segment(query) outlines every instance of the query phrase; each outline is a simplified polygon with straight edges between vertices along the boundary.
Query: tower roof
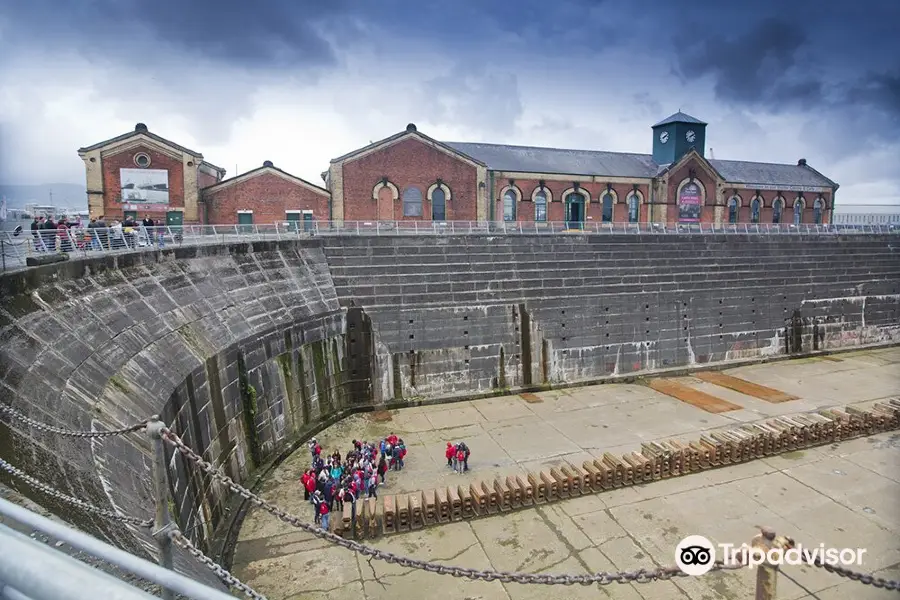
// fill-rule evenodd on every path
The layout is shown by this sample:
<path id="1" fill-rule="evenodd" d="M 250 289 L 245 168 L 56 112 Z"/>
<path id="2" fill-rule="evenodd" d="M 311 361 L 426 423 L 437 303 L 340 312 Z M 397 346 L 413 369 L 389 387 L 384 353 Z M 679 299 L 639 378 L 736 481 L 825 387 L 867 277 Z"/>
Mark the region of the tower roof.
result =
<path id="1" fill-rule="evenodd" d="M 674 123 L 707 125 L 708 124 L 694 117 L 680 111 L 675 113 L 652 126 L 653 128 Z"/>

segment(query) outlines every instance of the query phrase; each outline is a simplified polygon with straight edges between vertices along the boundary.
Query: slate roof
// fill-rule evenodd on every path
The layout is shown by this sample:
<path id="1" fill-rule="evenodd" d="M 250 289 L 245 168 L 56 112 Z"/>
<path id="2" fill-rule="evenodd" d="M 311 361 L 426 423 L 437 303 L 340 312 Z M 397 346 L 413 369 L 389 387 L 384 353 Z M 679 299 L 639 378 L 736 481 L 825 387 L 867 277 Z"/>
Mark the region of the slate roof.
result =
<path id="1" fill-rule="evenodd" d="M 603 151 L 563 149 L 480 143 L 444 142 L 447 146 L 484 163 L 492 170 L 512 172 L 606 176 L 617 177 L 654 178 L 667 167 L 653 162 L 652 155 Z M 720 173 L 726 182 L 746 184 L 821 187 L 831 187 L 837 184 L 808 166 L 785 164 L 709 159 L 709 163 Z"/>
<path id="2" fill-rule="evenodd" d="M 537 173 L 612 176 L 649 178 L 655 176 L 657 168 L 650 155 L 584 150 L 575 150 L 480 143 L 444 142 L 447 146 L 484 163 L 492 170 Z"/>
<path id="3" fill-rule="evenodd" d="M 265 172 L 269 172 L 273 171 L 279 173 L 284 176 L 316 190 L 326 195 L 330 195 L 329 191 L 322 187 L 276 167 L 267 160 L 262 166 L 221 181 L 203 188 L 203 191 L 208 193 L 221 187 L 233 184 L 238 180 L 247 180 Z"/>
<path id="4" fill-rule="evenodd" d="M 811 168 L 798 165 L 712 159 L 707 159 L 711 163 L 727 182 L 752 184 L 806 186 L 810 187 L 819 186 L 833 186 L 834 182 Z"/>
<path id="5" fill-rule="evenodd" d="M 674 123 L 683 123 L 705 125 L 709 124 L 694 117 L 680 111 L 679 111 L 652 126 L 653 128 Z"/>

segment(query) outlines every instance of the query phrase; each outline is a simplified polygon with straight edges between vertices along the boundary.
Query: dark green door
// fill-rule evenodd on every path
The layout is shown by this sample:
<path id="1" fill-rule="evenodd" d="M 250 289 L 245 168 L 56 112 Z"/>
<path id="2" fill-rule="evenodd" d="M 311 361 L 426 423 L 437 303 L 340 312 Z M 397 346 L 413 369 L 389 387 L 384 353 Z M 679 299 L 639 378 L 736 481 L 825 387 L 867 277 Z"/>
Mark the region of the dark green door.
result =
<path id="1" fill-rule="evenodd" d="M 168 211 L 166 214 L 166 225 L 170 227 L 179 227 L 183 225 L 183 213 L 180 211 Z"/>
<path id="2" fill-rule="evenodd" d="M 238 213 L 238 219 L 239 231 L 242 233 L 251 233 L 253 228 L 252 229 L 253 221 L 253 213 Z"/>
<path id="3" fill-rule="evenodd" d="M 582 229 L 584 218 L 584 197 L 580 194 L 569 194 L 566 203 L 566 227 L 569 229 Z"/>
<path id="4" fill-rule="evenodd" d="M 286 213 L 288 224 L 289 222 L 289 231 L 293 231 L 295 232 L 299 230 L 300 221 L 301 217 L 301 213 L 297 212 Z"/>
<path id="5" fill-rule="evenodd" d="M 138 219 L 137 218 L 137 211 L 124 211 L 124 219 L 128 219 L 129 217 L 134 220 Z"/>
<path id="6" fill-rule="evenodd" d="M 313 217 L 312 213 L 303 213 L 303 225 L 304 231 L 308 232 L 312 231 L 313 227 Z"/>

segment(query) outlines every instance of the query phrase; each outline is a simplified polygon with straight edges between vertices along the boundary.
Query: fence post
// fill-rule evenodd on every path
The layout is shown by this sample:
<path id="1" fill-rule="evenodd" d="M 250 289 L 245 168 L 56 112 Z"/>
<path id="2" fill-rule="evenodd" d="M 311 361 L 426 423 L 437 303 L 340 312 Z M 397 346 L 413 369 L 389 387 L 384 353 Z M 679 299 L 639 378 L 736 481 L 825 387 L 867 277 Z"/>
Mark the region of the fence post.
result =
<path id="1" fill-rule="evenodd" d="M 152 475 L 156 505 L 156 510 L 153 535 L 158 544 L 159 552 L 159 565 L 166 569 L 173 570 L 173 556 L 172 541 L 168 534 L 174 528 L 169 511 L 167 474 L 164 443 L 161 432 L 166 425 L 155 417 L 147 426 L 147 431 L 151 440 L 153 452 L 153 471 Z M 174 595 L 171 590 L 163 588 L 161 595 L 162 600 L 174 600 Z"/>
<path id="2" fill-rule="evenodd" d="M 770 527 L 760 527 L 760 532 L 751 540 L 751 554 L 762 553 L 761 562 L 758 566 L 756 582 L 755 600 L 776 600 L 776 588 L 779 565 L 771 561 L 770 550 L 777 549 L 781 551 L 781 555 L 784 556 L 784 551 L 793 547 L 793 540 L 782 536 L 776 536 L 775 530 Z"/>

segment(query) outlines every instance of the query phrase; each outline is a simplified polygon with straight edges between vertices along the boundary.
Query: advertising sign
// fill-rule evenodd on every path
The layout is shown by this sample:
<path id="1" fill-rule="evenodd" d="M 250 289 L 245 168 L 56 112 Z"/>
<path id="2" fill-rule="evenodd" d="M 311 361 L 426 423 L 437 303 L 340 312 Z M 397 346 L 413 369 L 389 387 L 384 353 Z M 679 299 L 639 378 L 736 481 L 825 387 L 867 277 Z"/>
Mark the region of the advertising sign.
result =
<path id="1" fill-rule="evenodd" d="M 695 223 L 700 222 L 702 203 L 702 198 L 699 186 L 695 183 L 689 183 L 682 188 L 679 198 L 679 222 L 688 223 Z"/>
<path id="2" fill-rule="evenodd" d="M 169 200 L 168 171 L 163 169 L 141 169 L 121 168 L 120 172 L 121 188 L 121 199 L 123 203 L 136 204 L 158 204 L 167 205 Z"/>

